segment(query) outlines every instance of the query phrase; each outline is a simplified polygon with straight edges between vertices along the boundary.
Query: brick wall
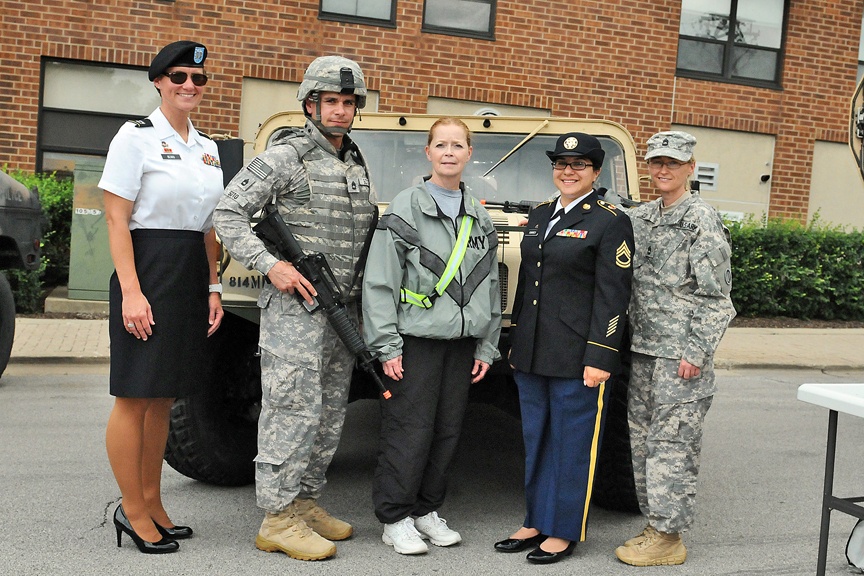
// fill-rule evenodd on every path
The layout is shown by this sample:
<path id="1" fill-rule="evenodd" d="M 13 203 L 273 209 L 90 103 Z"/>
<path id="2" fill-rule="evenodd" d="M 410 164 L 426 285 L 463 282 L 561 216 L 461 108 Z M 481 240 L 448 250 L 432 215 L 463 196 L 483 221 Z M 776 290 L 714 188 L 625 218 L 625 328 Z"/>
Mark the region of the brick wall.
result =
<path id="1" fill-rule="evenodd" d="M 771 215 L 806 218 L 810 179 L 810 158 L 815 140 L 845 141 L 849 100 L 854 88 L 863 1 L 791 0 L 782 91 L 675 77 L 680 0 L 559 3 L 546 0 L 498 0 L 494 41 L 421 33 L 423 0 L 397 0 L 397 28 L 317 20 L 319 1 L 283 2 L 268 0 L 228 2 L 114 0 L 109 7 L 97 2 L 72 0 L 0 1 L 0 165 L 32 169 L 35 161 L 41 57 L 48 57 L 147 66 L 159 47 L 182 37 L 202 41 L 210 51 L 207 67 L 214 79 L 193 121 L 206 131 L 237 133 L 242 77 L 299 81 L 308 62 L 321 54 L 341 54 L 357 60 L 366 72 L 370 88 L 380 91 L 380 112 L 424 112 L 427 97 L 435 96 L 550 109 L 553 115 L 604 118 L 623 124 L 633 135 L 641 152 L 648 136 L 675 123 L 776 135 L 777 142 L 772 181 Z"/>

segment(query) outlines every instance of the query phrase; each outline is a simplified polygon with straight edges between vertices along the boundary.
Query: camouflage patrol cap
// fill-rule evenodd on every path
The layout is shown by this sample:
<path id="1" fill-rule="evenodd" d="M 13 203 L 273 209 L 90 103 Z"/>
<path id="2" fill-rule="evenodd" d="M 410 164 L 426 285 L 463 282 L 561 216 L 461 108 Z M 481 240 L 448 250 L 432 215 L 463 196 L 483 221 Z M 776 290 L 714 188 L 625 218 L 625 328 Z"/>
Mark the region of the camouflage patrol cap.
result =
<path id="1" fill-rule="evenodd" d="M 301 103 L 306 100 L 310 94 L 318 92 L 333 92 L 345 94 L 354 94 L 357 98 L 357 108 L 365 107 L 367 91 L 364 75 L 358 64 L 352 60 L 339 56 L 323 56 L 315 59 L 307 68 L 298 91 L 298 99 Z"/>
<path id="2" fill-rule="evenodd" d="M 559 136 L 556 142 L 555 150 L 550 151 L 546 151 L 546 155 L 552 160 L 562 157 L 583 157 L 592 161 L 595 169 L 599 169 L 602 165 L 605 156 L 605 152 L 602 148 L 600 141 L 595 137 L 585 133 L 573 132 Z"/>
<path id="3" fill-rule="evenodd" d="M 646 160 L 657 157 L 667 157 L 684 162 L 689 162 L 693 156 L 693 149 L 696 143 L 696 138 L 692 135 L 688 133 L 680 131 L 667 131 L 658 133 L 649 138 L 647 142 L 647 151 L 645 157 Z"/>
<path id="4" fill-rule="evenodd" d="M 151 82 L 164 73 L 169 68 L 174 66 L 197 67 L 203 67 L 205 61 L 207 56 L 207 50 L 205 46 L 197 42 L 182 40 L 171 43 L 162 48 L 152 61 L 148 71 L 148 77 Z"/>

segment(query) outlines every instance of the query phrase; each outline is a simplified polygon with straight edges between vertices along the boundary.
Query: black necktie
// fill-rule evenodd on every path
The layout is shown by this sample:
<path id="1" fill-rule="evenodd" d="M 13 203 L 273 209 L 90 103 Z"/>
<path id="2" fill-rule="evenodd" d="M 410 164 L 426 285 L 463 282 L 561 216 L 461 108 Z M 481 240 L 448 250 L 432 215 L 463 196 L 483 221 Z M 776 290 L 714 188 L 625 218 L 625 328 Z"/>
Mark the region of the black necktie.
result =
<path id="1" fill-rule="evenodd" d="M 550 222 L 558 218 L 562 217 L 565 213 L 565 208 L 561 207 L 558 211 L 556 211 L 550 219 Z"/>

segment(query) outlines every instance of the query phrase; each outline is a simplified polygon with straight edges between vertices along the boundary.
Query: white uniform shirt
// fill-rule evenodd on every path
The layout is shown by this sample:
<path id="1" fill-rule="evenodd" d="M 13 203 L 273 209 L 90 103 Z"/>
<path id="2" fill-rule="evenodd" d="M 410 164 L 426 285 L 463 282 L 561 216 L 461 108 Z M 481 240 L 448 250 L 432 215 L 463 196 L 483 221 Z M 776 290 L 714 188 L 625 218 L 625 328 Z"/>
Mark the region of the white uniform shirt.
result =
<path id="1" fill-rule="evenodd" d="M 593 192 L 593 190 L 569 203 L 566 207 L 563 207 L 559 196 L 554 210 L 553 211 L 553 217 L 563 208 L 565 214 L 569 213 L 569 211 L 581 201 Z M 558 216 L 554 217 L 549 221 L 544 237 L 545 240 L 554 225 L 557 224 L 561 217 L 559 214 Z"/>
<path id="2" fill-rule="evenodd" d="M 134 203 L 129 228 L 174 229 L 207 232 L 212 228 L 212 215 L 223 191 L 223 176 L 215 142 L 198 134 L 190 122 L 188 143 L 174 130 L 158 107 L 148 118 L 154 123 L 152 127 L 137 127 L 132 123 L 124 123 L 111 142 L 104 169 L 98 187 Z"/>

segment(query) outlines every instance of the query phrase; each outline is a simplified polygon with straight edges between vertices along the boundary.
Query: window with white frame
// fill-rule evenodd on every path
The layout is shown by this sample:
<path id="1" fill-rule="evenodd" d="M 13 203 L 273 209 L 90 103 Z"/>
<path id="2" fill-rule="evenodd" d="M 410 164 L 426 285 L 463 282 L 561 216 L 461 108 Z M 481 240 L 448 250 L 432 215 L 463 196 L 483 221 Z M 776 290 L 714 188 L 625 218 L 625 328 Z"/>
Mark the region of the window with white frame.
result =
<path id="1" fill-rule="evenodd" d="M 496 0 L 424 0 L 423 31 L 436 33 L 492 39 L 494 38 L 494 28 Z"/>
<path id="2" fill-rule="evenodd" d="M 152 82 L 148 80 L 147 70 L 142 67 L 114 66 L 106 64 L 78 61 L 45 59 L 42 63 L 41 103 L 38 129 L 36 170 L 53 171 L 71 174 L 77 162 L 90 158 L 102 159 L 107 152 L 109 144 L 119 128 L 126 120 L 146 117 L 160 105 L 161 100 Z"/>
<path id="3" fill-rule="evenodd" d="M 320 0 L 319 18 L 328 20 L 351 21 L 373 24 L 390 27 L 396 27 L 396 0 Z"/>
<path id="4" fill-rule="evenodd" d="M 782 58 L 785 39 L 785 27 L 789 0 L 683 0 L 679 29 L 677 75 L 682 76 L 710 79 L 778 88 L 780 84 Z"/>

